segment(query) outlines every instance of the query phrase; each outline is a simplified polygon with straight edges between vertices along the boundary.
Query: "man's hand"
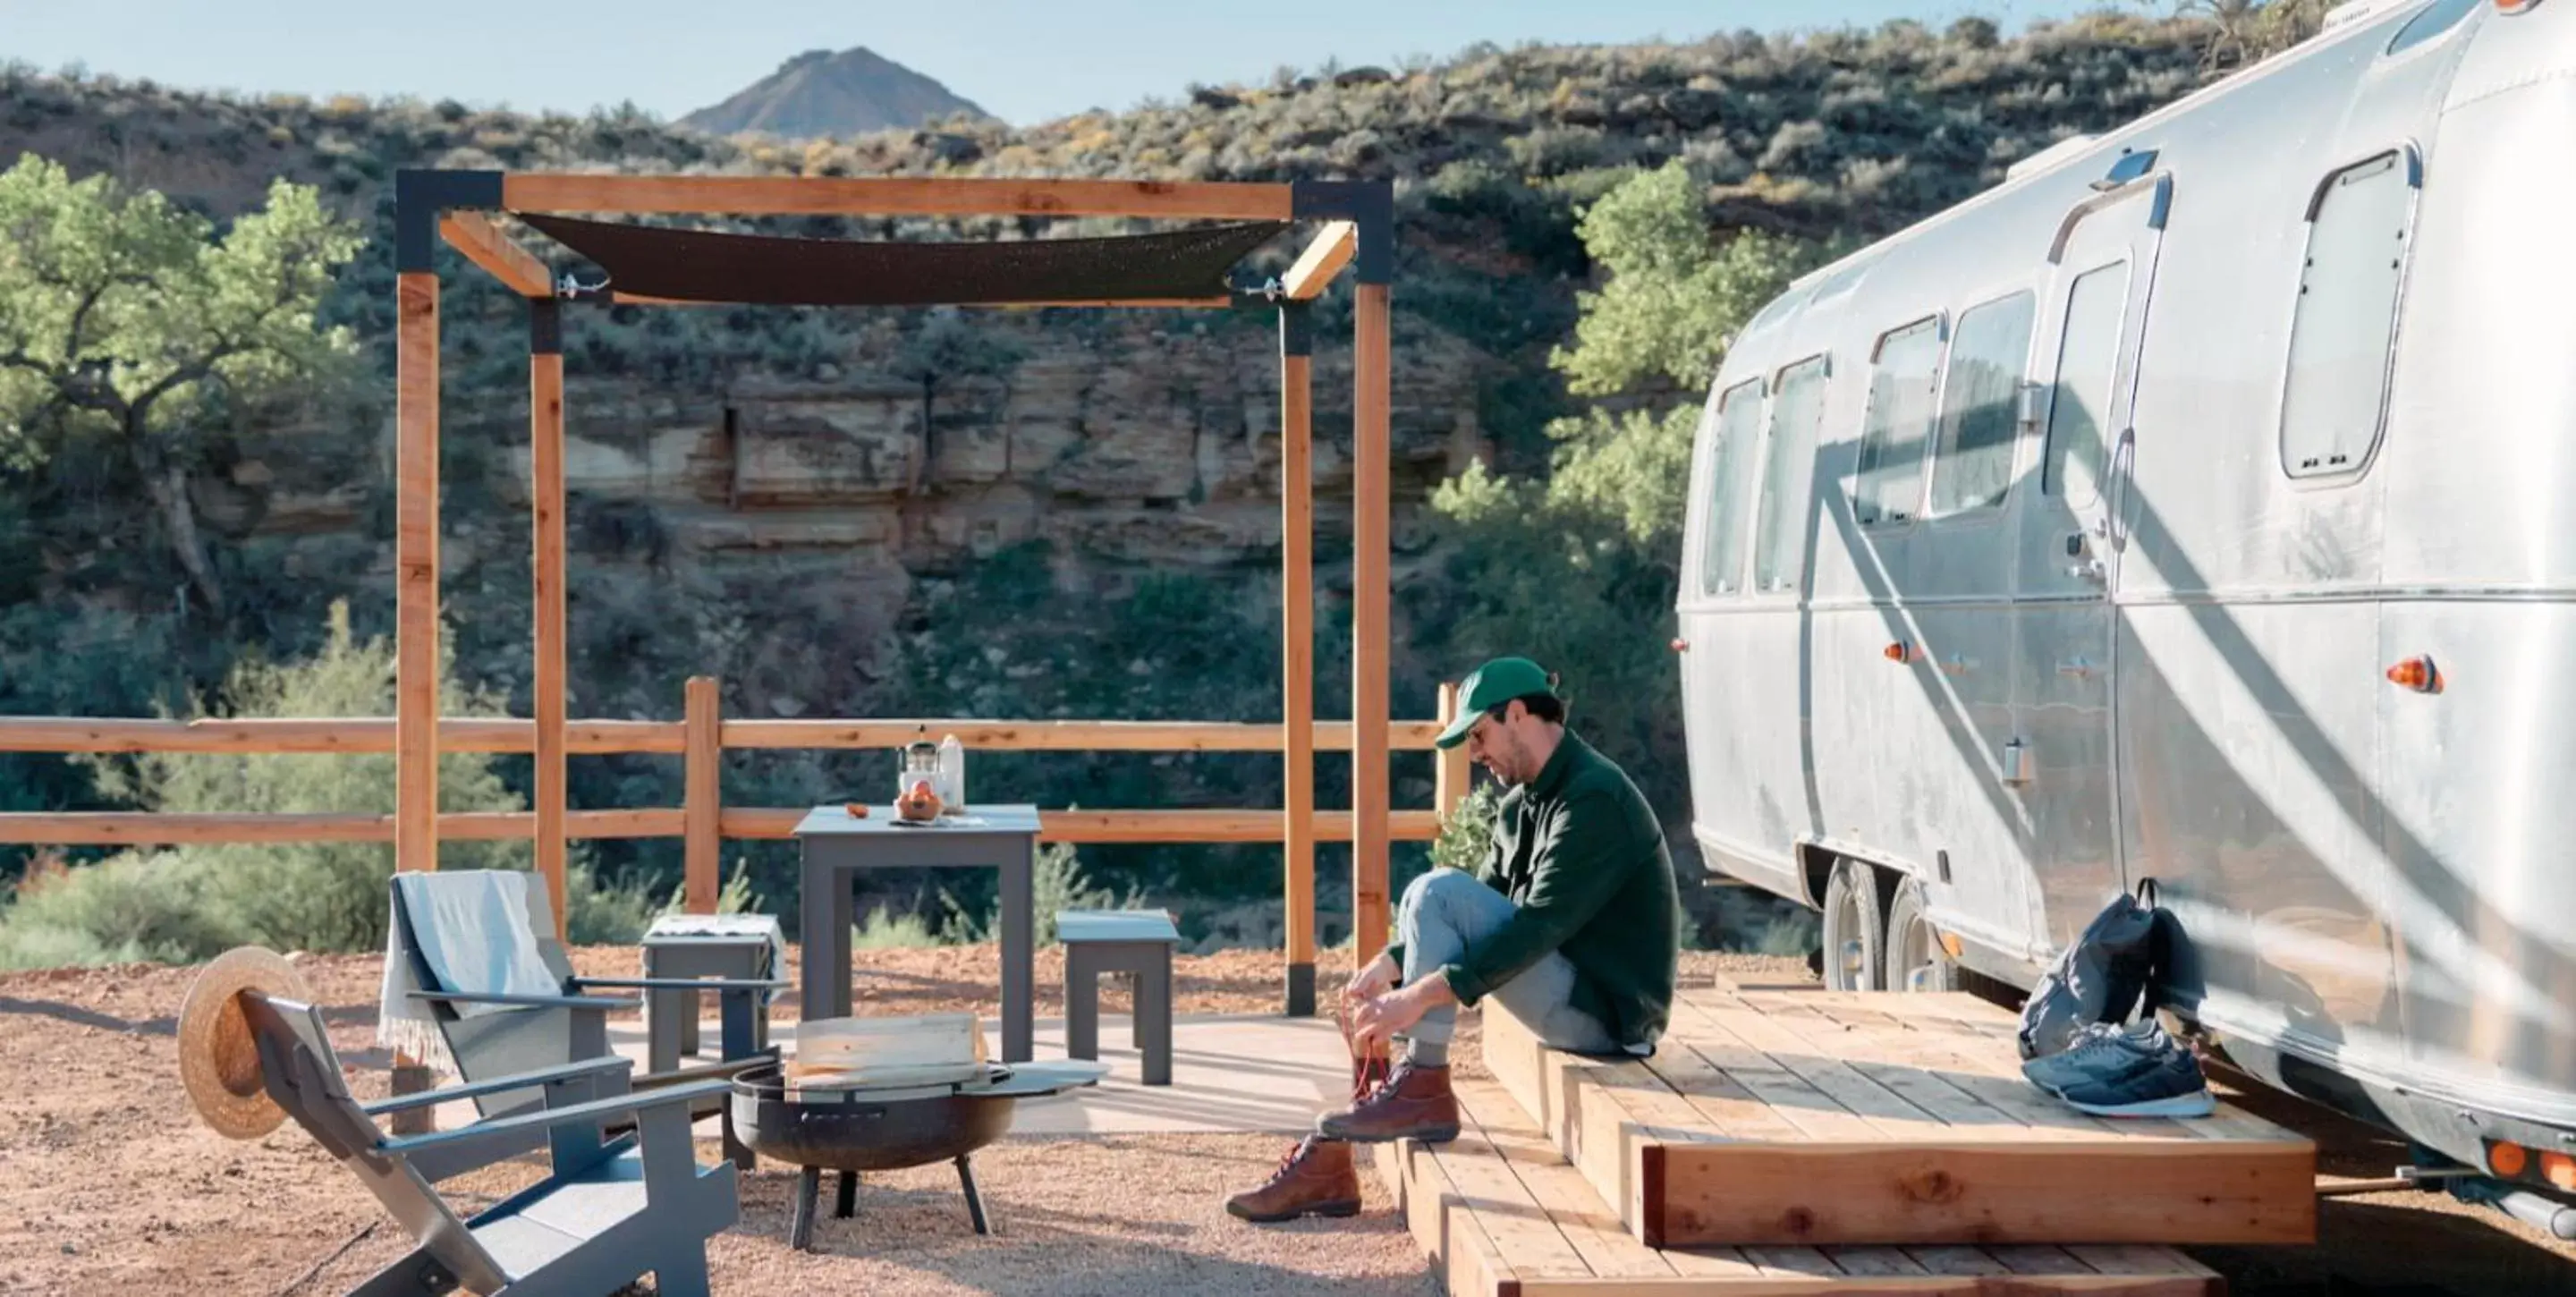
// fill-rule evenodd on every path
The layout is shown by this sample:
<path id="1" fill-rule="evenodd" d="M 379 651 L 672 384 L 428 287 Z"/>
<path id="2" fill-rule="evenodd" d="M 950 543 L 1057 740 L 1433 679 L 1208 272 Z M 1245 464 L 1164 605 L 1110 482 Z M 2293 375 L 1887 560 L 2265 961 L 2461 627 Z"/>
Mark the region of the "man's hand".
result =
<path id="1" fill-rule="evenodd" d="M 1366 1000 L 1353 1011 L 1351 1035 L 1356 1053 L 1365 1057 L 1390 1044 L 1392 1036 L 1411 1028 L 1432 1008 L 1456 1002 L 1444 975 L 1435 972 L 1408 987 Z"/>
<path id="2" fill-rule="evenodd" d="M 1360 1004 L 1378 997 L 1392 989 L 1402 969 L 1385 954 L 1381 953 L 1346 985 L 1342 993 L 1345 1009 L 1355 1009 Z"/>

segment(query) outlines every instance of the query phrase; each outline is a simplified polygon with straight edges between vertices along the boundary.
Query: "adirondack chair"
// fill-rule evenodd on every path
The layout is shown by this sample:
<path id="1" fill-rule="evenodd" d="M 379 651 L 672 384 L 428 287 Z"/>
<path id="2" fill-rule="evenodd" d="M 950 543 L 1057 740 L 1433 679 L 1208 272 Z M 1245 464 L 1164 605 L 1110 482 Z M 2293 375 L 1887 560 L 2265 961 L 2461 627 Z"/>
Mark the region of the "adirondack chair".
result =
<path id="1" fill-rule="evenodd" d="M 442 875 L 397 876 L 391 883 L 391 925 L 398 957 L 408 961 L 418 988 L 410 996 L 428 1003 L 460 1078 L 469 1084 L 613 1055 L 607 1034 L 608 1013 L 641 1008 L 637 997 L 593 994 L 596 990 L 631 991 L 670 990 L 713 991 L 721 1003 L 720 1062 L 639 1074 L 632 1083 L 638 1090 L 732 1075 L 779 1058 L 777 1046 L 756 1047 L 755 1015 L 765 1014 L 768 994 L 791 983 L 781 980 L 606 978 L 578 977 L 558 940 L 543 887 L 527 887 L 528 927 L 521 932 L 483 935 L 517 942 L 543 964 L 556 982 L 556 995 L 511 995 L 468 992 L 445 984 L 422 949 L 404 889 L 426 879 L 463 877 L 471 871 L 450 871 Z M 474 1099 L 483 1118 L 513 1114 L 543 1103 L 534 1090 L 481 1088 Z M 727 1104 L 717 1098 L 697 1104 L 695 1115 L 724 1115 L 726 1154 L 744 1171 L 754 1166 L 754 1153 L 733 1136 Z M 466 1015 L 457 1010 L 466 1003 L 506 1005 L 509 1011 Z M 653 1031 L 677 1033 L 676 1022 L 655 1021 Z"/>
<path id="2" fill-rule="evenodd" d="M 705 1241 L 739 1218 L 735 1168 L 723 1162 L 700 1169 L 692 1154 L 689 1106 L 728 1091 L 730 1082 L 711 1081 L 635 1093 L 627 1088 L 628 1059 L 598 1058 L 474 1084 L 360 1104 L 350 1095 L 318 1010 L 308 1004 L 251 990 L 238 995 L 261 1061 L 263 1086 L 270 1098 L 364 1184 L 415 1240 L 415 1249 L 351 1291 L 351 1297 L 426 1297 L 459 1289 L 489 1297 L 606 1297 L 650 1271 L 665 1297 L 699 1297 L 710 1292 Z M 535 1132 L 552 1146 L 548 1177 L 467 1220 L 434 1190 L 424 1160 L 442 1161 L 445 1174 L 505 1157 L 523 1132 Z M 408 1138 L 388 1138 L 374 1121 L 381 1114 L 508 1090 L 536 1091 L 544 1106 L 449 1131 Z M 634 1134 L 602 1140 L 603 1120 L 631 1117 Z"/>

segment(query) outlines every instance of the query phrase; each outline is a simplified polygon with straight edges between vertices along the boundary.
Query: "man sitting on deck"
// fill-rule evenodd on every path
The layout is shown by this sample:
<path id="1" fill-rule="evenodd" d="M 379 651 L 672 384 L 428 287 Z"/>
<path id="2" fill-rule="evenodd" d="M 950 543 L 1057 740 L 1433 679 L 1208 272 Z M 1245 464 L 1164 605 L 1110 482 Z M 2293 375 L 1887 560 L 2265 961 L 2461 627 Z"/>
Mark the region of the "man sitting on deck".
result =
<path id="1" fill-rule="evenodd" d="M 1564 728 L 1564 710 L 1552 677 L 1526 658 L 1503 658 L 1486 663 L 1464 681 L 1459 716 L 1435 741 L 1444 750 L 1466 743 L 1469 756 L 1510 789 L 1498 806 L 1493 851 L 1476 875 L 1436 868 L 1409 886 L 1398 909 L 1398 941 L 1358 974 L 1343 993 L 1341 1024 L 1354 1059 L 1354 1106 L 1324 1116 L 1266 1184 L 1228 1200 L 1229 1212 L 1257 1223 L 1358 1212 L 1360 1199 L 1350 1142 L 1454 1139 L 1460 1126 L 1447 1057 L 1458 1006 L 1493 996 L 1548 1045 L 1577 1054 L 1651 1055 L 1668 1019 L 1678 960 L 1680 904 L 1660 823 L 1624 771 Z M 1404 1038 L 1403 1060 L 1375 1087 L 1368 1085 L 1392 1036 Z"/>

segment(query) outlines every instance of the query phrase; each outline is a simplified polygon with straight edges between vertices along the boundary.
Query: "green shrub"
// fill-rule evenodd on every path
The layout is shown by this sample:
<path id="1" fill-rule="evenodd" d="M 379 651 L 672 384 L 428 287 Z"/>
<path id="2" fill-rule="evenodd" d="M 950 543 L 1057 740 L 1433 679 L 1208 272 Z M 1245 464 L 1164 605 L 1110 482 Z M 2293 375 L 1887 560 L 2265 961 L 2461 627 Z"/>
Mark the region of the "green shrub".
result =
<path id="1" fill-rule="evenodd" d="M 1499 800 L 1494 783 L 1480 782 L 1462 800 L 1443 825 L 1431 848 L 1430 861 L 1432 866 L 1460 869 L 1473 874 L 1482 867 L 1491 852 Z"/>

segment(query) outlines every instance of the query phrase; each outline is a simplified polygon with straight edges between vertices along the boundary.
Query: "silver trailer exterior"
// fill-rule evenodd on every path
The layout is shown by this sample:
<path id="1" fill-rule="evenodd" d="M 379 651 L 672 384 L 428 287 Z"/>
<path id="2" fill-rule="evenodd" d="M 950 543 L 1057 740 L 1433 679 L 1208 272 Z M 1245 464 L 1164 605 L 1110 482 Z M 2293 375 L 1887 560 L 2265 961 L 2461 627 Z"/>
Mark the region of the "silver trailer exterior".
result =
<path id="1" fill-rule="evenodd" d="M 2168 1002 L 2242 1068 L 2466 1160 L 2576 1179 L 2576 691 L 2576 431 L 2576 0 L 2386 0 L 2347 7 L 2321 37 L 2118 131 L 2051 149 L 1990 192 L 1801 280 L 1736 338 L 1713 385 L 1694 458 L 1679 615 L 1695 835 L 1711 868 L 1826 910 L 1829 975 L 1842 986 L 1945 984 L 1959 965 L 2024 986 L 2108 899 L 2151 878 L 2185 935 Z"/>

